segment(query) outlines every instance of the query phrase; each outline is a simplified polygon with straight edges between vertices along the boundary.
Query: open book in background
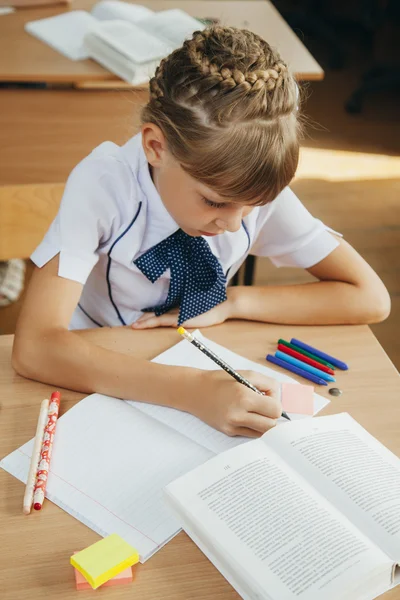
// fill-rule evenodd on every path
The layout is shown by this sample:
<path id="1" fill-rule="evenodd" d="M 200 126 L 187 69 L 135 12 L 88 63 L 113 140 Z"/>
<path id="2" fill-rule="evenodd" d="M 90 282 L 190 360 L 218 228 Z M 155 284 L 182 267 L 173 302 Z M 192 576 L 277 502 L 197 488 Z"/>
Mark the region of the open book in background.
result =
<path id="1" fill-rule="evenodd" d="M 143 6 L 117 0 L 103 0 L 94 5 L 90 13 L 81 10 L 69 12 L 45 19 L 30 22 L 25 25 L 26 31 L 35 36 L 72 60 L 92 58 L 126 81 L 135 85 L 145 83 L 154 73 L 156 67 L 162 59 L 175 49 L 181 46 L 186 38 L 190 37 L 195 30 L 203 29 L 205 25 L 179 9 L 173 9 L 155 12 Z"/>
<path id="2" fill-rule="evenodd" d="M 207 425 L 192 415 L 169 408 L 137 402 L 126 402 L 94 393 L 78 403 L 58 420 L 49 479 L 46 493 L 47 497 L 70 514 L 101 535 L 118 534 L 138 549 L 142 563 L 180 531 L 180 525 L 165 504 L 162 491 L 168 483 L 223 451 L 248 441 L 248 438 L 229 437 Z M 217 365 L 188 342 L 183 340 L 154 359 L 158 363 L 216 370 Z M 294 381 L 287 376 L 248 360 L 205 338 L 198 331 L 195 335 L 235 368 L 256 370 L 284 381 Z M 1 460 L 1 467 L 22 481 L 26 482 L 33 444 L 32 440 Z M 329 402 L 316 394 L 313 407 L 316 413 Z M 283 418 L 280 428 L 284 428 L 287 423 Z M 293 419 L 302 415 L 291 415 Z"/>
<path id="3" fill-rule="evenodd" d="M 396 570 L 400 561 L 400 461 L 348 415 L 343 414 L 289 423 L 266 433 L 262 438 L 224 452 L 167 486 L 166 498 L 183 528 L 245 600 L 368 600 L 378 596 L 399 582 Z"/>

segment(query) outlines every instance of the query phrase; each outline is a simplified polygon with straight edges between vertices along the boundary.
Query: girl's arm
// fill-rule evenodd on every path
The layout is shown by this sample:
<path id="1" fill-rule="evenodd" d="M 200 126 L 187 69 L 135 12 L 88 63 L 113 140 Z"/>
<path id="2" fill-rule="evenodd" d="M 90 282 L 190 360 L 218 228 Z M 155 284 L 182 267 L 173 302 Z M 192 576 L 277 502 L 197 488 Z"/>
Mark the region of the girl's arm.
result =
<path id="1" fill-rule="evenodd" d="M 68 330 L 68 324 L 79 300 L 82 289 L 82 284 L 58 276 L 58 256 L 40 269 L 35 269 L 17 325 L 12 360 L 14 368 L 24 377 L 83 392 L 92 392 L 96 391 L 124 398 L 133 398 L 132 389 L 134 380 L 137 395 L 149 401 L 157 395 L 169 404 L 164 385 L 168 376 L 167 369 L 155 369 L 155 365 L 147 361 L 137 361 L 124 354 L 104 349 L 84 339 L 84 337 Z M 144 376 L 138 378 L 138 371 L 143 372 Z M 157 370 L 157 378 L 152 376 L 154 370 Z M 142 385 L 147 380 L 147 385 Z"/>
<path id="2" fill-rule="evenodd" d="M 278 400 L 277 387 L 274 381 L 259 374 L 247 373 L 246 377 L 267 394 L 263 397 L 235 381 L 223 371 L 203 371 L 190 368 L 165 366 L 100 347 L 74 332 L 68 330 L 68 325 L 81 295 L 82 284 L 58 276 L 58 256 L 41 268 L 34 272 L 17 326 L 12 359 L 13 366 L 17 372 L 25 377 L 57 386 L 88 393 L 97 392 L 125 399 L 134 399 L 169 406 L 192 413 L 214 427 L 230 435 L 258 436 L 274 425 L 282 410 Z"/>
<path id="3" fill-rule="evenodd" d="M 320 262 L 307 270 L 320 281 L 305 284 L 281 286 L 255 287 L 239 287 L 230 289 L 228 302 L 229 318 L 235 318 L 264 321 L 270 323 L 319 325 L 324 324 L 366 324 L 378 322 L 387 318 L 390 312 L 390 297 L 382 281 L 364 259 L 344 240 L 340 240 L 339 246 Z"/>
<path id="4" fill-rule="evenodd" d="M 305 284 L 270 286 L 245 286 L 231 287 L 227 289 L 228 300 L 209 311 L 185 323 L 186 328 L 205 327 L 221 323 L 228 319 L 244 319 L 271 323 L 307 325 L 360 324 L 374 323 L 386 319 L 390 312 L 390 297 L 382 281 L 364 259 L 344 240 L 340 240 L 339 246 L 320 262 L 307 270 L 320 281 Z M 177 326 L 178 310 L 175 309 L 157 318 L 153 313 L 146 313 L 133 325 L 133 329 L 144 329 L 162 326 Z"/>

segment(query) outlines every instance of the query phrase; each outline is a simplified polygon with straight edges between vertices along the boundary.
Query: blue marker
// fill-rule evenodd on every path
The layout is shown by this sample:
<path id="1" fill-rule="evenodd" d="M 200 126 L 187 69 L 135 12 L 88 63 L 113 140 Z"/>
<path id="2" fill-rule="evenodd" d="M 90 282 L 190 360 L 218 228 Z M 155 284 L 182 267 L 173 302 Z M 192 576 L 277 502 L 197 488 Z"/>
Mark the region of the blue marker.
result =
<path id="1" fill-rule="evenodd" d="M 333 376 L 314 367 L 300 360 L 278 350 L 275 354 L 275 357 L 288 362 L 325 380 L 329 382 L 334 382 L 337 380 Z"/>
<path id="2" fill-rule="evenodd" d="M 287 370 L 303 377 L 308 380 L 320 385 L 328 385 L 326 381 L 322 378 L 318 377 L 311 373 L 297 367 L 293 365 L 285 360 L 282 360 L 272 355 L 268 354 L 266 357 L 266 360 Z"/>
<path id="3" fill-rule="evenodd" d="M 348 370 L 348 365 L 345 363 L 335 358 L 304 343 L 299 340 L 292 338 L 291 343 L 304 350 L 313 354 L 319 358 L 323 359 L 323 360 L 327 361 L 334 366 L 342 370 Z"/>

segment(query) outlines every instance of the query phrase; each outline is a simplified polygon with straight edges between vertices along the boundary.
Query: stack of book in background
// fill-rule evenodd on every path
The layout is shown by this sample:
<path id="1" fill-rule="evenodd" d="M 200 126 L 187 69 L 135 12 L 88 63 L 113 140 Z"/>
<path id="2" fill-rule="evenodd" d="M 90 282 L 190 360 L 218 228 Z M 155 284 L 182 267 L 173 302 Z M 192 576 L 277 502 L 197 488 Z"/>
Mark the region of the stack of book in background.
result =
<path id="1" fill-rule="evenodd" d="M 179 9 L 174 9 L 155 12 L 146 7 L 116 0 L 102 0 L 95 5 L 90 13 L 80 10 L 72 11 L 48 18 L 30 22 L 25 25 L 25 30 L 72 60 L 79 60 L 91 58 L 129 83 L 136 85 L 146 83 L 153 74 L 161 59 L 180 46 L 195 31 L 204 28 L 204 24 Z"/>

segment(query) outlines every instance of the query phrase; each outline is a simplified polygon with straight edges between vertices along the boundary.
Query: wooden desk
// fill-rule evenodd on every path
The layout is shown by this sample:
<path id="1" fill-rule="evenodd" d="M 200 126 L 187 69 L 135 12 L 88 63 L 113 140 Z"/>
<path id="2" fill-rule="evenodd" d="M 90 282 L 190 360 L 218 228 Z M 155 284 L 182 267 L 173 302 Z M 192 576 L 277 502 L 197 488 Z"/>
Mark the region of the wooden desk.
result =
<path id="1" fill-rule="evenodd" d="M 120 80 L 92 60 L 71 61 L 31 35 L 24 31 L 24 24 L 29 21 L 45 18 L 73 10 L 90 10 L 95 0 L 76 0 L 69 8 L 62 5 L 22 9 L 1 18 L 0 23 L 0 81 L 37 81 L 49 83 L 63 82 L 68 83 L 95 81 L 111 82 Z M 200 0 L 140 0 L 140 4 L 147 6 L 156 11 L 172 8 L 180 8 L 195 17 L 210 17 L 219 19 L 222 23 L 253 30 L 279 49 L 285 59 L 301 79 L 323 79 L 323 70 L 269 1 L 231 1 L 227 2 L 215 0 L 206 1 Z"/>
<path id="2" fill-rule="evenodd" d="M 295 327 L 273 326 L 239 322 L 230 322 L 205 331 L 208 337 L 253 360 L 263 363 L 265 354 L 275 349 L 277 338 L 295 336 L 344 359 L 350 364 L 350 371 L 337 374 L 337 385 L 344 390 L 340 398 L 329 397 L 332 401 L 323 414 L 347 411 L 368 430 L 396 454 L 400 454 L 399 426 L 400 422 L 400 381 L 397 372 L 367 327 Z M 22 515 L 23 484 L 1 470 L 0 477 L 1 511 L 0 522 L 2 557 L 0 564 L 0 587 L 2 600 L 40 600 L 44 598 L 64 600 L 78 597 L 74 587 L 72 569 L 69 565 L 69 557 L 73 551 L 85 547 L 99 538 L 96 534 L 51 503 L 46 501 L 43 511 L 26 517 Z M 135 584 L 96 592 L 110 600 L 137 598 L 141 600 L 233 600 L 239 597 L 185 534 L 181 533 L 146 563 L 138 566 Z M 0 390 L 1 408 L 0 431 L 0 457 L 4 456 L 34 436 L 40 400 L 51 392 L 48 386 L 22 379 L 13 372 L 10 365 L 12 336 L 2 336 L 0 340 Z M 171 329 L 136 331 L 121 329 L 105 329 L 79 333 L 97 344 L 135 356 L 151 358 L 177 342 L 177 334 Z M 62 401 L 62 414 L 82 398 L 82 394 L 64 391 Z M 385 600 L 400 600 L 400 591 L 398 587 L 384 596 Z M 317 392 L 327 395 L 326 388 Z"/>

